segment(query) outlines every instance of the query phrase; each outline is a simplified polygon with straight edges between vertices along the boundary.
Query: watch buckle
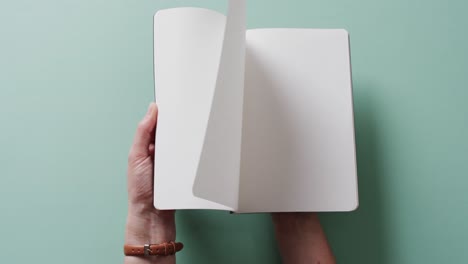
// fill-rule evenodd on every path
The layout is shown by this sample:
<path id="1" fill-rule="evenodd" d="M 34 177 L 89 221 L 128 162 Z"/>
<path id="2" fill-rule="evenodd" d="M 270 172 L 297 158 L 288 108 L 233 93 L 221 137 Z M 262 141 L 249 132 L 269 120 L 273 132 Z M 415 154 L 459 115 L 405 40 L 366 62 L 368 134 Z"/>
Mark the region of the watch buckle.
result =
<path id="1" fill-rule="evenodd" d="M 145 256 L 149 256 L 152 252 L 150 246 L 150 244 L 145 244 L 144 247 L 144 254 Z"/>

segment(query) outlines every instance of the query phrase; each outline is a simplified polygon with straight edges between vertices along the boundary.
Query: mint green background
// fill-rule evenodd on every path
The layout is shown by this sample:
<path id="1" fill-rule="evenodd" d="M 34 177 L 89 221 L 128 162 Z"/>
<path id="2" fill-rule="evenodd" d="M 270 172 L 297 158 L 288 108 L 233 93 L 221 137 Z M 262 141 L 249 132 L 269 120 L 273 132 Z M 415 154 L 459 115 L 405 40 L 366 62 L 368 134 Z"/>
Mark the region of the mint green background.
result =
<path id="1" fill-rule="evenodd" d="M 135 126 L 153 97 L 152 50 L 152 17 L 157 9 L 186 5 L 225 9 L 225 1 L 121 0 L 0 0 L 0 263 L 121 263 L 123 235 L 126 211 L 126 158 Z M 468 139 L 468 21 L 466 1 L 402 0 L 385 1 L 365 0 L 289 1 L 249 0 L 248 27 L 301 27 L 346 28 L 351 36 L 360 196 L 360 207 L 356 212 L 321 214 L 321 218 L 339 263 L 464 263 L 468 261 Z M 223 212 L 190 212 L 178 213 L 178 238 L 188 246 L 178 257 L 179 263 L 279 263 L 268 215 L 229 215 Z M 202 248 L 213 249 L 203 253 Z"/>

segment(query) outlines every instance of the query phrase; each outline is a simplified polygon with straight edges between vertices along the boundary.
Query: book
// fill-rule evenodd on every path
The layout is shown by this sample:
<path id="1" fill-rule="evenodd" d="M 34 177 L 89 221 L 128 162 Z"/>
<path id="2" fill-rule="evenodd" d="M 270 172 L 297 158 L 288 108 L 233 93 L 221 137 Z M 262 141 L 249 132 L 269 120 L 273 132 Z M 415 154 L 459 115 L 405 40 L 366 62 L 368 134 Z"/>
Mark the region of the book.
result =
<path id="1" fill-rule="evenodd" d="M 154 63 L 155 93 L 159 111 L 155 141 L 154 204 L 157 209 L 204 209 L 225 210 L 239 213 L 352 211 L 358 207 L 358 198 L 349 38 L 347 31 L 340 29 L 260 29 L 246 30 L 246 0 L 231 0 L 226 15 L 203 8 L 177 8 L 158 11 L 154 18 Z"/>

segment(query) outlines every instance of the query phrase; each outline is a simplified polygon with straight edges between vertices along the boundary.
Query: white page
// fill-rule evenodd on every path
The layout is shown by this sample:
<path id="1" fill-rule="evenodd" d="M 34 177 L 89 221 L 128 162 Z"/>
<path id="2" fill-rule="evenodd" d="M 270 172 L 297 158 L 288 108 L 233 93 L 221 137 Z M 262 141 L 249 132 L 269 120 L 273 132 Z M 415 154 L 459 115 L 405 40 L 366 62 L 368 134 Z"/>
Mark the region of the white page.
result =
<path id="1" fill-rule="evenodd" d="M 231 0 L 229 3 L 226 26 L 224 44 L 218 75 L 217 82 L 203 148 L 193 192 L 197 196 L 226 205 L 233 208 L 237 208 L 238 204 L 241 140 L 244 80 L 246 19 L 245 14 L 245 0 Z"/>
<path id="2" fill-rule="evenodd" d="M 159 113 L 156 140 L 154 184 L 154 203 L 156 208 L 163 209 L 214 209 L 233 210 L 230 207 L 196 197 L 191 193 L 200 159 L 211 109 L 211 105 L 215 89 L 223 43 L 226 20 L 225 16 L 216 12 L 204 9 L 194 8 L 178 8 L 159 11 L 155 16 L 154 24 L 155 84 L 156 100 L 159 107 Z"/>
<path id="3" fill-rule="evenodd" d="M 239 211 L 244 212 L 306 211 L 350 211 L 358 206 L 353 114 L 348 33 L 343 30 L 295 29 L 266 29 L 247 31 L 246 82 L 244 104 L 244 117 L 242 143 L 240 198 Z"/>

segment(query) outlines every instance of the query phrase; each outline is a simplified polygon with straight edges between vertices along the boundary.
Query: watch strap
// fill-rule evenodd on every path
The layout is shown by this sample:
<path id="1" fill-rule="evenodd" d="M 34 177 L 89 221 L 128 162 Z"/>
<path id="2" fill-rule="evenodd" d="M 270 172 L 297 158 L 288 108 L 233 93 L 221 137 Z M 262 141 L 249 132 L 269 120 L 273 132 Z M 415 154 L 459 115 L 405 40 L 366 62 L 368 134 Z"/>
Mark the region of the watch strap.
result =
<path id="1" fill-rule="evenodd" d="M 165 256 L 172 255 L 179 251 L 183 249 L 183 243 L 177 242 L 169 241 L 171 242 L 167 242 L 159 244 L 132 245 L 124 245 L 124 254 L 127 256 L 155 256 L 153 255 Z"/>

